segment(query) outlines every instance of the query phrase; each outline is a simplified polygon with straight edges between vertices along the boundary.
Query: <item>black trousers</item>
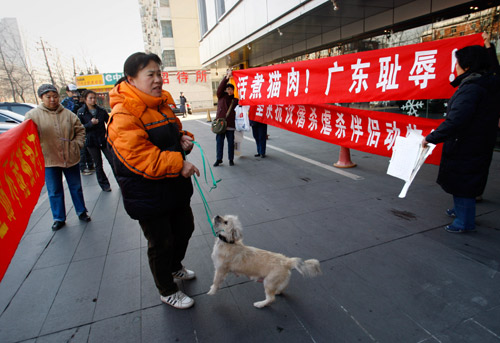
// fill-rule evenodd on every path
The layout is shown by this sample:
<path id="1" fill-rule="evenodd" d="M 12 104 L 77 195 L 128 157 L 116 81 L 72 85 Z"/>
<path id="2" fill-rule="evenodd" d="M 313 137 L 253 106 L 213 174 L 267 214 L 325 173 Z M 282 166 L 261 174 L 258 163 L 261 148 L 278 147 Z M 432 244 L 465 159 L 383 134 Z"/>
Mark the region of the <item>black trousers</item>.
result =
<path id="1" fill-rule="evenodd" d="M 109 188 L 110 184 L 108 179 L 103 169 L 103 163 L 101 154 L 101 150 L 105 156 L 112 168 L 113 168 L 112 160 L 113 158 L 111 153 L 106 146 L 101 147 L 89 146 L 86 148 L 92 157 L 95 167 L 97 180 L 99 184 L 103 190 Z"/>
<path id="2" fill-rule="evenodd" d="M 140 220 L 139 223 L 148 242 L 148 256 L 150 268 L 157 288 L 162 296 L 166 296 L 177 292 L 178 288 L 173 278 L 172 273 L 176 272 L 182 268 L 182 260 L 184 259 L 189 240 L 194 230 L 194 217 L 190 206 L 188 204 L 186 207 L 169 211 L 157 218 L 146 220 Z"/>

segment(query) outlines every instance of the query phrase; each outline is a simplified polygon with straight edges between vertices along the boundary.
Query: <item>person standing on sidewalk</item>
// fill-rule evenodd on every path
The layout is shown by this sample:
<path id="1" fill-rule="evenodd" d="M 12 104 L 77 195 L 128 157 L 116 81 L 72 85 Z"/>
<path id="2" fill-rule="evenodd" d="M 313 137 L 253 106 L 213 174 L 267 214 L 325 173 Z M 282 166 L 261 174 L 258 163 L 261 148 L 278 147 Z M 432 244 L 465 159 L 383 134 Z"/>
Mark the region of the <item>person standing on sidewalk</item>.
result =
<path id="1" fill-rule="evenodd" d="M 193 135 L 182 129 L 182 124 L 168 105 L 174 103 L 172 96 L 163 88 L 161 61 L 157 54 L 137 52 L 128 57 L 124 65 L 124 77 L 120 79 L 110 93 L 110 102 L 112 110 L 108 124 L 108 142 L 112 152 L 115 175 L 121 189 L 125 209 L 132 219 L 138 220 L 148 244 L 148 255 L 150 268 L 162 302 L 180 309 L 189 308 L 194 304 L 194 300 L 179 290 L 173 279 L 189 280 L 195 278 L 195 273 L 185 268 L 182 264 L 190 238 L 194 229 L 194 219 L 190 203 L 193 190 L 191 179 L 192 174 L 200 175 L 199 170 L 191 163 L 185 160 L 184 155 L 190 152 L 193 146 Z"/>
<path id="2" fill-rule="evenodd" d="M 256 157 L 260 157 L 265 158 L 266 156 L 266 152 L 267 130 L 267 124 L 266 124 L 251 120 L 250 123 L 251 128 L 252 126 L 252 133 L 256 143 L 257 150 L 257 154 L 253 155 Z"/>
<path id="3" fill-rule="evenodd" d="M 184 118 L 187 117 L 187 111 L 186 106 L 187 100 L 183 93 L 184 92 L 180 92 L 180 110 L 183 115 Z"/>
<path id="4" fill-rule="evenodd" d="M 107 149 L 106 136 L 106 124 L 109 118 L 109 116 L 105 109 L 96 105 L 96 93 L 91 90 L 86 90 L 83 94 L 84 105 L 78 110 L 78 117 L 84 126 L 86 131 L 86 146 L 91 155 L 95 165 L 97 180 L 103 191 L 107 192 L 111 191 L 110 183 L 104 171 L 101 153 L 102 152 L 112 167 L 112 157 L 111 152 Z"/>
<path id="5" fill-rule="evenodd" d="M 470 232 L 475 231 L 476 196 L 481 195 L 485 189 L 497 133 L 497 124 L 499 119 L 500 95 L 499 65 L 494 48 L 489 41 L 489 35 L 483 34 L 485 42 L 485 47 L 477 45 L 464 47 L 455 53 L 457 61 L 456 67 L 457 77 L 451 84 L 458 88 L 448 103 L 448 109 L 446 119 L 438 128 L 423 139 L 422 145 L 444 143 L 437 181 L 445 192 L 453 195 L 454 207 L 445 211 L 449 216 L 455 218 L 451 224 L 445 227 L 446 231 L 454 233 Z"/>
<path id="6" fill-rule="evenodd" d="M 234 86 L 228 82 L 232 75 L 232 71 L 230 69 L 221 82 L 217 90 L 218 104 L 217 106 L 216 119 L 225 118 L 227 122 L 227 127 L 225 132 L 220 134 L 216 134 L 216 160 L 214 167 L 219 166 L 223 161 L 224 140 L 227 139 L 228 145 L 228 157 L 230 166 L 234 166 L 234 143 L 235 121 L 235 109 L 238 104 L 238 99 L 234 97 Z"/>
<path id="7" fill-rule="evenodd" d="M 66 89 L 67 96 L 60 104 L 77 115 L 78 111 L 83 104 L 80 100 L 80 95 L 77 88 L 75 84 L 67 84 Z M 82 175 L 91 175 L 95 170 L 94 166 L 94 162 L 87 148 L 86 141 L 84 146 L 80 152 L 80 160 L 79 164 Z"/>
<path id="8" fill-rule="evenodd" d="M 25 120 L 31 119 L 36 125 L 45 162 L 45 181 L 54 222 L 51 229 L 56 232 L 65 225 L 66 216 L 63 181 L 63 173 L 66 179 L 75 210 L 80 220 L 88 222 L 92 219 L 87 215 L 78 164 L 80 157 L 80 151 L 84 144 L 85 136 L 85 129 L 76 115 L 59 104 L 59 94 L 56 88 L 50 84 L 42 84 L 37 92 L 42 101 L 40 105 L 26 113 Z"/>

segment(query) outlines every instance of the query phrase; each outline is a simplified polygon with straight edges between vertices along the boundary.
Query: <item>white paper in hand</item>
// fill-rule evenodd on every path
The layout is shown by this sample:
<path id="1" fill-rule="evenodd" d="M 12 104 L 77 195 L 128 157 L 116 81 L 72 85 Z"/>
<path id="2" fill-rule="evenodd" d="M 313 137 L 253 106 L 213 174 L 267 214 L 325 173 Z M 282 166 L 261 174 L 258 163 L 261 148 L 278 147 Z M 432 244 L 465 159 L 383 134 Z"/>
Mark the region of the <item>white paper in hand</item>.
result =
<path id="1" fill-rule="evenodd" d="M 432 152 L 435 147 L 435 144 L 428 144 L 428 147 L 424 148 L 420 145 L 424 137 L 418 133 L 410 130 L 410 134 L 406 137 L 397 136 L 393 150 L 393 154 L 391 158 L 387 174 L 401 179 L 405 181 L 405 184 L 399 196 L 400 198 L 404 198 L 416 174 L 425 160 Z"/>

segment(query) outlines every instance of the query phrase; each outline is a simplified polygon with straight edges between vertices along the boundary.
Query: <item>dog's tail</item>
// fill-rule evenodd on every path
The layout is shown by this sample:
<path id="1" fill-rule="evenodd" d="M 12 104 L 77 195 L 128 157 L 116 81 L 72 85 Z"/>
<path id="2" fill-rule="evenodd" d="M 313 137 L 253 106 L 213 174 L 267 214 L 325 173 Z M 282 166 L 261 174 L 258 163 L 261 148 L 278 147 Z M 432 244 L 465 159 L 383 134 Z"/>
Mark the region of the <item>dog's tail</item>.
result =
<path id="1" fill-rule="evenodd" d="M 303 276 L 309 277 L 313 277 L 321 274 L 322 272 L 321 270 L 319 261 L 316 259 L 311 259 L 304 261 L 300 258 L 292 258 L 293 262 L 293 268 L 300 272 Z"/>

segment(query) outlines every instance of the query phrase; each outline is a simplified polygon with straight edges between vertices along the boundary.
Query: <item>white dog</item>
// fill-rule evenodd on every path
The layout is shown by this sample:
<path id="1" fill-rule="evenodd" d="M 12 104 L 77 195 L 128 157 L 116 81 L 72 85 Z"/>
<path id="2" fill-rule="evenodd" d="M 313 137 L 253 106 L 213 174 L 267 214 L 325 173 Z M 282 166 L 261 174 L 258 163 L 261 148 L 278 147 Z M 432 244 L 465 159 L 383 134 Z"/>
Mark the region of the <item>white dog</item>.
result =
<path id="1" fill-rule="evenodd" d="M 242 274 L 254 280 L 263 280 L 266 297 L 263 301 L 255 302 L 253 305 L 259 309 L 273 302 L 276 294 L 280 294 L 287 286 L 291 275 L 291 269 L 296 269 L 304 276 L 308 276 L 312 277 L 322 273 L 318 260 L 314 259 L 303 261 L 299 258 L 289 258 L 281 254 L 268 251 L 244 245 L 242 241 L 242 226 L 237 216 L 231 215 L 227 215 L 223 217 L 217 216 L 214 219 L 214 226 L 218 232 L 213 251 L 211 256 L 214 263 L 215 271 L 214 280 L 208 295 L 214 295 L 229 272 L 237 274 Z"/>

